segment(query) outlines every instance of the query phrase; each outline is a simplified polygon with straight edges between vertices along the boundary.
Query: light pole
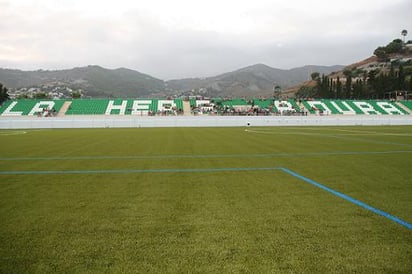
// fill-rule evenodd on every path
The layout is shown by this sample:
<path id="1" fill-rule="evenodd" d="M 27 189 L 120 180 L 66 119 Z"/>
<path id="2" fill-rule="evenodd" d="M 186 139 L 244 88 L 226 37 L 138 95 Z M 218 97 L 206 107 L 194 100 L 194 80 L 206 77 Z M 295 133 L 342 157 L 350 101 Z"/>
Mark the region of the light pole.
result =
<path id="1" fill-rule="evenodd" d="M 401 34 L 403 37 L 403 42 L 405 45 L 405 37 L 407 36 L 408 32 L 405 28 L 404 30 L 402 30 Z"/>

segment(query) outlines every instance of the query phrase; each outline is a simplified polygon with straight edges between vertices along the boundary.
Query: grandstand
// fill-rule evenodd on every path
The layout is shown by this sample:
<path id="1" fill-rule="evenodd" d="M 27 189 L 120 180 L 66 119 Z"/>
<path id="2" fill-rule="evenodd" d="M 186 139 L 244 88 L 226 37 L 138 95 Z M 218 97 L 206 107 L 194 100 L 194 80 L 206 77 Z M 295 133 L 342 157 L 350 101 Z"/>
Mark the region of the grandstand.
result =
<path id="1" fill-rule="evenodd" d="M 406 111 L 409 111 L 410 114 L 412 114 L 412 101 L 408 101 L 404 100 L 402 102 L 401 100 L 398 104 Z"/>
<path id="2" fill-rule="evenodd" d="M 217 99 L 201 99 L 203 100 L 190 99 L 188 102 L 191 108 L 191 113 L 184 113 L 183 99 L 118 99 L 83 99 L 61 100 L 38 100 L 34 99 L 14 100 L 10 100 L 4 103 L 0 108 L 0 116 L 50 116 L 48 115 L 43 115 L 47 112 L 59 113 L 64 103 L 68 106 L 61 115 L 65 116 L 76 115 L 127 115 L 150 116 L 157 115 L 161 116 L 168 115 L 175 115 L 190 114 L 203 115 L 207 114 L 220 115 L 301 115 L 306 112 L 310 115 L 408 115 L 412 113 L 412 103 L 409 101 L 402 101 L 398 102 L 378 100 L 301 100 L 297 101 L 293 99 L 286 100 L 258 99 L 254 98 L 250 99 L 239 98 L 229 99 L 215 98 Z"/>
<path id="3" fill-rule="evenodd" d="M 400 107 L 394 102 L 390 101 L 362 100 L 324 100 L 310 101 L 303 101 L 303 105 L 308 109 L 311 114 L 333 114 L 340 115 L 338 114 L 347 115 L 404 115 L 409 114 L 404 108 Z"/>
<path id="4" fill-rule="evenodd" d="M 196 99 L 184 100 L 180 98 L 174 99 L 87 99 L 43 100 L 31 99 L 6 101 L 0 108 L 0 129 L 39 128 L 74 128 L 107 127 L 210 127 L 223 126 L 227 127 L 248 125 L 257 126 L 286 126 L 313 125 L 412 125 L 412 107 L 410 101 L 400 101 L 396 102 L 380 100 L 297 100 L 280 100 L 256 98 L 233 98 Z"/>
<path id="5" fill-rule="evenodd" d="M 73 100 L 65 114 L 68 115 L 86 115 L 88 114 L 101 115 L 105 114 L 107 106 L 109 102 L 109 100 L 99 99 L 97 100 Z"/>
<path id="6" fill-rule="evenodd" d="M 0 108 L 0 114 L 3 116 L 54 116 L 54 114 L 59 112 L 63 105 L 66 100 L 40 100 L 24 99 L 19 100 L 10 100 L 5 102 Z"/>

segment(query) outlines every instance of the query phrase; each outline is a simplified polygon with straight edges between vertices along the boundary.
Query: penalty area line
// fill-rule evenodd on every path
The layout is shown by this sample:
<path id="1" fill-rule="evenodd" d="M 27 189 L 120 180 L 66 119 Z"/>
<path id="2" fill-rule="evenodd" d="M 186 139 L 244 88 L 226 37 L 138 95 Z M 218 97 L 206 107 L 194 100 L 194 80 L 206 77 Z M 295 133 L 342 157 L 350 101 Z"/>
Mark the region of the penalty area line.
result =
<path id="1" fill-rule="evenodd" d="M 405 221 L 397 217 L 386 212 L 371 206 L 363 202 L 353 198 L 343 193 L 337 191 L 319 183 L 312 180 L 284 167 L 280 167 L 279 169 L 284 172 L 303 181 L 323 190 L 324 190 L 349 202 L 370 211 L 376 214 L 384 217 L 405 227 L 412 231 L 412 224 Z"/>

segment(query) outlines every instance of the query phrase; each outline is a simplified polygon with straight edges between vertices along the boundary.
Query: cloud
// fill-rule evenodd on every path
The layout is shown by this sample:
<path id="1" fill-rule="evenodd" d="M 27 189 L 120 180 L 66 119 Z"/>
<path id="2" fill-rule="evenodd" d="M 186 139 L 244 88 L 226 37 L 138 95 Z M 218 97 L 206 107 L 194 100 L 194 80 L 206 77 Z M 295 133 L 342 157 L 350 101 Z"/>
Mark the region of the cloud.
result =
<path id="1" fill-rule="evenodd" d="M 163 79 L 212 75 L 259 62 L 284 69 L 309 64 L 348 64 L 369 56 L 377 46 L 385 44 L 399 36 L 402 29 L 412 29 L 408 14 L 412 8 L 411 0 L 393 0 L 323 1 L 319 0 L 307 1 L 290 0 L 286 2 L 274 0 L 236 1 L 192 1 L 186 0 L 164 1 L 160 0 L 142 1 L 119 0 L 115 1 L 70 0 L 0 0 L 0 68 L 5 66 L 26 69 L 53 69 L 96 64 L 111 68 L 127 66 Z"/>

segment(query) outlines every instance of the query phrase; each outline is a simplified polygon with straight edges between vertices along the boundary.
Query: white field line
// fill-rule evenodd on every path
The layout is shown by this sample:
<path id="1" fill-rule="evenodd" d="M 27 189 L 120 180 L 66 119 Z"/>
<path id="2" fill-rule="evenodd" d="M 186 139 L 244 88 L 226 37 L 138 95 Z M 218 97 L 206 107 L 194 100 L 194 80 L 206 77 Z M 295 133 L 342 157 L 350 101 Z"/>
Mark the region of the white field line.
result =
<path id="1" fill-rule="evenodd" d="M 261 129 L 257 130 L 253 130 L 249 128 L 244 130 L 247 132 L 264 134 L 283 135 L 313 135 L 332 136 L 330 135 L 337 136 L 368 136 L 372 135 L 377 136 L 403 136 L 408 137 L 412 136 L 412 134 L 408 133 L 392 133 L 382 132 L 364 131 L 353 130 L 331 129 L 323 129 L 325 130 L 332 131 L 349 132 L 353 132 L 351 133 L 339 133 L 335 134 L 331 133 L 327 134 L 323 133 L 301 132 L 281 131 L 267 130 Z M 317 130 L 319 129 L 315 129 L 313 130 Z M 293 129 L 295 128 L 290 128 Z"/>
<path id="2" fill-rule="evenodd" d="M 0 136 L 4 136 L 19 135 L 25 134 L 28 132 L 24 131 L 0 131 Z"/>

